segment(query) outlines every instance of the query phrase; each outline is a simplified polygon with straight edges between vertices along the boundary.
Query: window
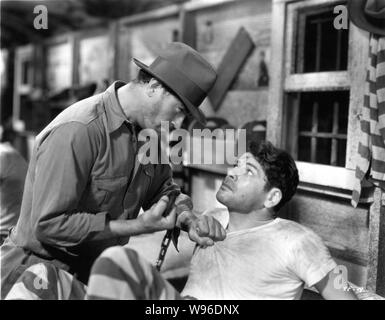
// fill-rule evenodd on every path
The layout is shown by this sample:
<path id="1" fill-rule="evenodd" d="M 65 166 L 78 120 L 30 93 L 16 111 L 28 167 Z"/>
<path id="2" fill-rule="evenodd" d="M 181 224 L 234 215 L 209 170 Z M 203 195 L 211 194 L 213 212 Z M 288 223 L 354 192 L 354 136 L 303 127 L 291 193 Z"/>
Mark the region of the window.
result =
<path id="1" fill-rule="evenodd" d="M 316 5 L 310 6 L 304 3 L 289 5 L 289 16 L 288 39 L 289 39 L 286 56 L 287 62 L 285 100 L 284 107 L 286 115 L 286 123 L 287 131 L 285 144 L 296 160 L 306 162 L 335 166 L 346 167 L 347 134 L 349 109 L 349 80 L 347 71 L 348 65 L 348 30 L 334 28 L 333 23 L 335 16 L 333 9 L 336 4 Z"/>
<path id="2" fill-rule="evenodd" d="M 294 114 L 298 117 L 298 121 L 293 119 L 288 120 L 298 124 L 289 139 L 293 139 L 294 133 L 295 147 L 291 152 L 295 159 L 300 161 L 345 167 L 347 139 L 347 131 L 349 99 L 349 91 L 325 91 L 323 92 L 314 92 L 292 93 L 288 94 L 288 102 L 286 106 Z"/>
<path id="3" fill-rule="evenodd" d="M 348 30 L 342 29 L 336 30 L 332 24 L 335 17 L 333 10 L 334 6 L 320 7 L 322 8 L 300 10 L 298 16 L 298 30 L 297 34 L 298 40 L 296 48 L 296 73 L 347 70 L 348 44 Z"/>

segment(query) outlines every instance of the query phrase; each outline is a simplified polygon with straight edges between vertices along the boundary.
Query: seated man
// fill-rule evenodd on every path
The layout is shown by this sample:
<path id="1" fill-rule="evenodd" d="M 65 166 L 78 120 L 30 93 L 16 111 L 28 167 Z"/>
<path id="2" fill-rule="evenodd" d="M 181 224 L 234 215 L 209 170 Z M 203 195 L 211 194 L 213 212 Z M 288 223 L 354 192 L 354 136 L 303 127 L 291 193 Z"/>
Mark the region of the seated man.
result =
<path id="1" fill-rule="evenodd" d="M 348 289 L 346 280 L 341 284 L 340 274 L 334 272 L 336 265 L 322 241 L 314 232 L 295 222 L 276 217 L 277 211 L 295 195 L 298 183 L 298 173 L 295 163 L 289 154 L 274 147 L 269 143 L 263 143 L 258 149 L 256 144 L 251 144 L 249 152 L 239 158 L 237 166 L 230 170 L 217 193 L 217 198 L 228 210 L 215 210 L 211 212 L 226 229 L 227 235 L 225 240 L 208 247 L 197 247 L 192 258 L 189 277 L 183 290 L 180 295 L 150 264 L 131 249 L 120 247 L 114 247 L 105 251 L 95 262 L 88 285 L 87 299 L 179 299 L 185 297 L 200 299 L 300 299 L 305 284 L 309 287 L 315 287 L 325 299 L 356 299 L 354 293 Z M 207 227 L 203 224 L 198 226 L 204 232 Z"/>

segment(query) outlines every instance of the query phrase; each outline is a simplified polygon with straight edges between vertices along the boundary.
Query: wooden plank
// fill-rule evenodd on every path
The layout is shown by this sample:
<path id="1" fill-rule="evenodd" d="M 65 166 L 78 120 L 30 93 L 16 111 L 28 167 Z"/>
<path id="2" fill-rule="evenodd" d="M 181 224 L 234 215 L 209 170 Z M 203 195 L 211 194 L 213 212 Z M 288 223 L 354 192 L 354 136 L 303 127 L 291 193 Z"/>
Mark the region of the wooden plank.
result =
<path id="1" fill-rule="evenodd" d="M 193 13 L 187 12 L 183 8 L 180 12 L 180 22 L 181 26 L 180 33 L 180 41 L 188 45 L 193 48 L 196 48 L 196 38 L 197 34 L 196 25 L 196 21 L 195 14 Z"/>
<path id="2" fill-rule="evenodd" d="M 285 82 L 285 91 L 290 92 L 318 91 L 343 90 L 348 90 L 350 87 L 350 79 L 349 75 L 347 71 L 339 71 L 335 72 L 319 72 L 315 73 L 295 74 L 290 75 L 286 77 Z"/>
<path id="3" fill-rule="evenodd" d="M 290 215 L 292 219 L 311 229 L 319 235 L 327 246 L 335 253 L 338 258 L 352 262 L 357 264 L 366 266 L 368 261 L 368 242 L 369 234 L 367 226 L 368 211 L 368 207 L 353 208 L 347 198 L 346 200 L 299 191 L 290 204 Z"/>
<path id="4" fill-rule="evenodd" d="M 218 73 L 218 78 L 213 88 L 209 94 L 209 98 L 214 109 L 217 111 L 227 91 L 234 79 L 234 78 L 243 64 L 254 47 L 254 43 L 247 32 L 244 28 L 241 28 L 233 41 L 230 46 L 217 71 Z"/>
<path id="5" fill-rule="evenodd" d="M 118 22 L 120 26 L 130 26 L 145 22 L 153 22 L 156 20 L 178 15 L 181 8 L 181 6 L 179 5 L 172 5 L 166 7 L 146 12 L 119 19 Z"/>
<path id="6" fill-rule="evenodd" d="M 374 196 L 374 201 L 370 208 L 369 227 L 369 253 L 368 274 L 367 289 L 378 294 L 385 296 L 385 224 L 385 208 L 381 202 L 381 189 L 376 188 Z"/>
<path id="7" fill-rule="evenodd" d="M 340 167 L 335 167 L 326 165 L 318 164 L 314 164 L 306 162 L 296 161 L 297 166 L 299 171 L 300 180 L 304 182 L 322 186 L 337 188 L 348 190 L 352 190 L 354 185 L 355 180 L 354 175 L 355 175 L 355 171 Z"/>
<path id="8" fill-rule="evenodd" d="M 314 132 L 302 131 L 298 134 L 301 136 L 308 137 L 322 138 L 339 139 L 346 139 L 348 135 L 344 134 L 338 134 L 322 132 Z"/>
<path id="9" fill-rule="evenodd" d="M 351 82 L 349 108 L 348 125 L 347 131 L 348 135 L 346 157 L 346 168 L 355 169 L 356 160 L 358 156 L 358 144 L 361 132 L 359 119 L 364 99 L 365 82 L 366 74 L 366 67 L 369 49 L 369 33 L 361 29 L 357 28 L 354 24 L 350 23 L 349 26 L 349 38 L 348 61 L 348 68 L 350 75 Z"/>
<path id="10" fill-rule="evenodd" d="M 184 4 L 184 8 L 189 11 L 193 11 L 211 8 L 219 5 L 223 5 L 228 3 L 241 2 L 240 0 L 195 0 L 193 1 L 188 1 L 188 2 Z"/>

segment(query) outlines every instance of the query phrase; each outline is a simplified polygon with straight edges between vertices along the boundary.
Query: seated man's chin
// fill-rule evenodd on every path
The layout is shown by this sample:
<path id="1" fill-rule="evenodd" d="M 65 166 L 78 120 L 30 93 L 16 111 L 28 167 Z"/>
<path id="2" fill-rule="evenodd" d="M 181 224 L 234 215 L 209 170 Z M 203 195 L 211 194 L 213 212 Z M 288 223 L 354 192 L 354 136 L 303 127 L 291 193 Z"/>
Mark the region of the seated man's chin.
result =
<path id="1" fill-rule="evenodd" d="M 226 205 L 226 197 L 224 193 L 226 192 L 220 189 L 217 193 L 216 196 L 216 198 L 218 201 L 219 202 L 225 205 Z"/>

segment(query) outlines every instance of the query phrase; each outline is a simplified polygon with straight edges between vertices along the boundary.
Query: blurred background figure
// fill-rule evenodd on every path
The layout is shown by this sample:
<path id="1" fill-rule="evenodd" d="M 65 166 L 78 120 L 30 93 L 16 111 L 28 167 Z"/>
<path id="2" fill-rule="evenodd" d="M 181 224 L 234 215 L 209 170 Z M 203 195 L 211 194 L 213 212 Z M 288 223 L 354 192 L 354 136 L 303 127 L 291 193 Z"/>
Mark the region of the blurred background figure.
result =
<path id="1" fill-rule="evenodd" d="M 4 240 L 8 235 L 9 229 L 16 225 L 19 216 L 22 199 L 25 178 L 28 166 L 27 162 L 16 149 L 12 145 L 15 135 L 15 134 L 9 121 L 4 127 L 0 127 L 0 135 L 1 139 L 0 146 L 0 244 L 2 244 Z"/>

